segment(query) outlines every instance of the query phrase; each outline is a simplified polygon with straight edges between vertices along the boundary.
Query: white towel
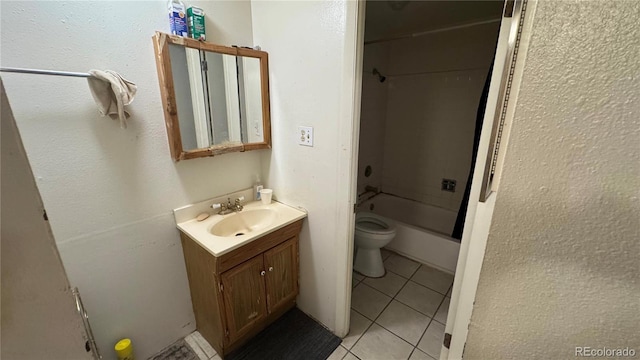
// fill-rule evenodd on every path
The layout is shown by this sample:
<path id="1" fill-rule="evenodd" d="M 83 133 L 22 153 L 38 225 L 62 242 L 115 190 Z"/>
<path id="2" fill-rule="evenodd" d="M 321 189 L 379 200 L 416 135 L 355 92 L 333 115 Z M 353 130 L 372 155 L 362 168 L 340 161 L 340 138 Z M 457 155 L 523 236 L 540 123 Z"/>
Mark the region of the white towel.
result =
<path id="1" fill-rule="evenodd" d="M 125 79 L 119 74 L 110 70 L 100 71 L 102 70 L 90 70 L 89 73 L 88 81 L 91 92 L 101 114 L 104 116 L 108 115 L 113 119 L 119 119 L 121 128 L 126 128 L 127 124 L 126 119 L 131 115 L 123 109 L 125 105 L 129 105 L 133 100 L 136 93 L 137 87 L 134 83 Z"/>

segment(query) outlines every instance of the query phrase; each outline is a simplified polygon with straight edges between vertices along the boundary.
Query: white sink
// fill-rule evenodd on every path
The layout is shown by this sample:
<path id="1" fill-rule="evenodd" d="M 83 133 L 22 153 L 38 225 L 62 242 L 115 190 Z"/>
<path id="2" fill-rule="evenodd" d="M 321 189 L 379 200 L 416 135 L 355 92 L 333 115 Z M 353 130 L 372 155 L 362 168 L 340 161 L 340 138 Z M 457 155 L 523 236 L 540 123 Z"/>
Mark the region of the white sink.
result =
<path id="1" fill-rule="evenodd" d="M 232 200 L 241 196 L 251 197 L 252 189 L 247 192 L 241 192 L 187 206 L 174 210 L 177 226 L 182 232 L 201 245 L 214 256 L 219 256 L 270 233 L 306 217 L 307 212 L 275 201 L 265 206 L 259 201 L 245 203 L 242 211 L 224 215 L 212 214 L 211 204 L 226 201 L 229 196 Z M 203 212 L 208 212 L 213 215 L 202 221 L 197 221 L 196 216 Z"/>
<path id="2" fill-rule="evenodd" d="M 265 228 L 272 224 L 276 218 L 276 211 L 273 209 L 255 209 L 253 210 L 245 210 L 225 216 L 224 218 L 210 227 L 209 232 L 215 236 L 226 237 L 233 237 L 246 235 Z"/>

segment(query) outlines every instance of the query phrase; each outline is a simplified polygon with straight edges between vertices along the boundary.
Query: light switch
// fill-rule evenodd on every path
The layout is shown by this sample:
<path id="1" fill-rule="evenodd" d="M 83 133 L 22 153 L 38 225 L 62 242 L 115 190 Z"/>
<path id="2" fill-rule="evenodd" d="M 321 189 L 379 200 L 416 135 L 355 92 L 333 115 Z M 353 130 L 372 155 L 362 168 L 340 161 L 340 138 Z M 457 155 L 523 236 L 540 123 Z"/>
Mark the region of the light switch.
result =
<path id="1" fill-rule="evenodd" d="M 312 147 L 313 145 L 313 127 L 303 126 L 299 126 L 297 136 L 299 145 L 308 146 Z"/>

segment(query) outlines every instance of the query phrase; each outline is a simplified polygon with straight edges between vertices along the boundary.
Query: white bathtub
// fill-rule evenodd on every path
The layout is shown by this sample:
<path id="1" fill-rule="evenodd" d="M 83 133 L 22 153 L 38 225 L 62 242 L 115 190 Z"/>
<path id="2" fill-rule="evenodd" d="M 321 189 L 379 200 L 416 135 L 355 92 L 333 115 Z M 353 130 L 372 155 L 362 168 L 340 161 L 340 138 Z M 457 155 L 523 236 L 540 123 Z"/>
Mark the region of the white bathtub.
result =
<path id="1" fill-rule="evenodd" d="M 362 203 L 359 207 L 359 211 L 369 211 L 394 220 L 397 226 L 397 236 L 385 247 L 391 250 L 418 261 L 453 274 L 455 271 L 460 245 L 458 241 L 450 237 L 457 216 L 456 212 L 432 206 L 386 194 L 380 194 Z"/>

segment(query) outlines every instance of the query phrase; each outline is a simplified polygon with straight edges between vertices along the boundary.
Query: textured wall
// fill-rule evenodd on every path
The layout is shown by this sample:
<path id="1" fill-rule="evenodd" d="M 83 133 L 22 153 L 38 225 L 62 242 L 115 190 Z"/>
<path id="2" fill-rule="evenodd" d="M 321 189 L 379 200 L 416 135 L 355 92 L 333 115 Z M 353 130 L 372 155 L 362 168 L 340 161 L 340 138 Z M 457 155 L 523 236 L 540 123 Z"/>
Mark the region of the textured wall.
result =
<path id="1" fill-rule="evenodd" d="M 519 96 L 476 299 L 464 359 L 537 358 L 544 359 L 573 358 L 575 346 L 606 347 L 633 347 L 640 353 L 640 265 L 638 261 L 640 230 L 640 105 L 637 98 L 640 93 L 640 35 L 637 24 L 640 13 L 640 3 L 636 1 L 540 1 L 537 8 Z"/>
<path id="2" fill-rule="evenodd" d="M 22 67 L 87 72 L 90 68 L 115 70 L 138 85 L 138 94 L 129 109 L 132 114 L 127 130 L 121 130 L 116 122 L 99 115 L 85 79 L 2 73 L 6 89 L 71 284 L 80 288 L 100 348 L 106 359 L 114 358 L 113 345 L 120 337 L 132 337 L 137 357 L 146 358 L 195 328 L 180 240 L 173 219 L 172 209 L 217 195 L 251 187 L 254 175 L 262 170 L 260 152 L 235 153 L 212 158 L 191 160 L 175 163 L 170 159 L 151 37 L 156 30 L 167 31 L 166 1 L 112 2 L 19 2 L 1 1 L 1 66 Z M 253 45 L 250 1 L 190 2 L 202 7 L 207 15 L 207 38 L 216 43 L 224 44 Z"/>

